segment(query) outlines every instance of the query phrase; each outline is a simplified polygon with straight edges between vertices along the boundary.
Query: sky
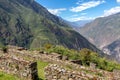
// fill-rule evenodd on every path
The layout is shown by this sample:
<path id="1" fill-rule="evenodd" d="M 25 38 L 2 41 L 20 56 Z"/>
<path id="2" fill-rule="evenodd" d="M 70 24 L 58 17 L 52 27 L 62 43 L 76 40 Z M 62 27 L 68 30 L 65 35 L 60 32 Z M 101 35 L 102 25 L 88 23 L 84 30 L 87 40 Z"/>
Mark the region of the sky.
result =
<path id="1" fill-rule="evenodd" d="M 103 17 L 107 16 L 120 12 L 120 0 L 36 0 L 37 2 L 46 8 L 47 8 L 48 11 L 53 14 L 59 16 L 64 19 L 72 22 L 82 20 L 89 20 L 94 19 L 99 17 Z"/>

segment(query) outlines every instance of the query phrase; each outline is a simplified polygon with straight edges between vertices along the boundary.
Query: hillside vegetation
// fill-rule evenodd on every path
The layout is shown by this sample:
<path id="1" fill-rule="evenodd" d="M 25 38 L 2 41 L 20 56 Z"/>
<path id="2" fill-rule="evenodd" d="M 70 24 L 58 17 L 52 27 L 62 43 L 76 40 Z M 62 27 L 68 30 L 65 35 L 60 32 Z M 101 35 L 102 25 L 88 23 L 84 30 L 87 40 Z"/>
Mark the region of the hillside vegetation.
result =
<path id="1" fill-rule="evenodd" d="M 0 44 L 7 45 L 9 44 L 12 45 L 20 46 L 28 48 L 38 48 L 42 47 L 45 43 L 50 43 L 54 45 L 62 45 L 71 49 L 71 48 L 79 50 L 79 49 L 84 48 L 88 48 L 92 50 L 96 51 L 100 53 L 100 51 L 87 40 L 77 32 L 75 31 L 70 27 L 60 18 L 48 12 L 47 9 L 42 6 L 35 1 L 33 0 L 1 0 L 0 3 L 0 37 Z"/>
<path id="2" fill-rule="evenodd" d="M 64 56 L 67 56 L 68 58 L 68 60 L 76 60 L 80 62 L 79 64 L 82 65 L 86 66 L 90 66 L 90 63 L 95 63 L 97 68 L 110 71 L 113 71 L 113 69 L 120 69 L 120 64 L 118 64 L 118 63 L 113 61 L 113 62 L 109 60 L 107 60 L 107 59 L 102 57 L 97 53 L 90 50 L 86 48 L 79 50 L 81 51 L 77 51 L 73 49 L 71 49 L 71 50 L 62 46 L 50 46 L 50 44 L 46 45 L 45 44 L 45 49 L 43 49 L 49 53 L 53 53 L 54 52 L 60 54 Z"/>

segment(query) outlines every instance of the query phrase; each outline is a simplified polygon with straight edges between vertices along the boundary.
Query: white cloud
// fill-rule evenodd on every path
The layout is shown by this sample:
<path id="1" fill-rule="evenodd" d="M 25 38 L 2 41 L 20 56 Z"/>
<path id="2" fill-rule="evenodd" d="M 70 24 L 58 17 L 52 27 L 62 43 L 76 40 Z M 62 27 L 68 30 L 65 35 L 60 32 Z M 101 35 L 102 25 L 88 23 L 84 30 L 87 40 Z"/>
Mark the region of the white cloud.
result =
<path id="1" fill-rule="evenodd" d="M 66 10 L 66 8 L 61 8 L 57 9 L 48 9 L 49 12 L 55 15 L 59 15 L 61 12 Z"/>
<path id="2" fill-rule="evenodd" d="M 78 5 L 85 0 L 80 0 L 75 4 L 79 4 Z"/>
<path id="3" fill-rule="evenodd" d="M 90 1 L 85 3 L 79 4 L 80 5 L 76 7 L 72 7 L 70 10 L 70 11 L 75 12 L 80 12 L 87 9 L 98 6 L 99 5 L 105 2 L 104 0 L 100 1 L 102 0 L 98 1 Z"/>
<path id="4" fill-rule="evenodd" d="M 107 16 L 118 13 L 119 11 L 120 13 L 120 6 L 118 6 L 113 8 L 112 8 L 108 10 L 104 10 L 104 15 L 102 16 Z"/>
<path id="5" fill-rule="evenodd" d="M 115 0 L 119 3 L 120 3 L 120 0 Z"/>

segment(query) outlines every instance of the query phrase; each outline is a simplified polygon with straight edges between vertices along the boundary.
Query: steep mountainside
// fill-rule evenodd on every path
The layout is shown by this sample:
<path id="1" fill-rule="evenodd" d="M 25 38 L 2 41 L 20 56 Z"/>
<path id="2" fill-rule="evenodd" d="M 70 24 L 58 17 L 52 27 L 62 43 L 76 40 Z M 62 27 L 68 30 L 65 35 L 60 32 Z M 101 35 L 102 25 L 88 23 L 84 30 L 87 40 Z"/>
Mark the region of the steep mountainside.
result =
<path id="1" fill-rule="evenodd" d="M 76 32 L 71 28 L 60 18 L 56 16 L 51 14 L 43 7 L 33 0 L 0 0 L 0 38 L 0 44 L 5 44 L 5 45 L 9 44 L 14 45 L 21 46 L 29 48 L 37 48 L 42 46 L 47 43 L 50 43 L 56 45 L 62 45 L 69 48 L 79 49 L 83 48 L 87 48 L 91 49 L 95 51 L 99 51 L 97 48 L 90 43 L 83 37 L 78 33 Z"/>
<path id="2" fill-rule="evenodd" d="M 103 48 L 104 53 L 105 53 L 111 56 L 111 59 L 115 59 L 116 61 L 120 62 L 120 39 L 117 40 L 108 45 Z"/>
<path id="3" fill-rule="evenodd" d="M 104 46 L 108 45 L 114 41 L 120 38 L 120 13 L 118 13 L 107 17 L 103 17 L 95 19 L 95 20 L 81 28 L 80 28 L 79 32 L 83 35 L 98 47 L 102 49 Z"/>

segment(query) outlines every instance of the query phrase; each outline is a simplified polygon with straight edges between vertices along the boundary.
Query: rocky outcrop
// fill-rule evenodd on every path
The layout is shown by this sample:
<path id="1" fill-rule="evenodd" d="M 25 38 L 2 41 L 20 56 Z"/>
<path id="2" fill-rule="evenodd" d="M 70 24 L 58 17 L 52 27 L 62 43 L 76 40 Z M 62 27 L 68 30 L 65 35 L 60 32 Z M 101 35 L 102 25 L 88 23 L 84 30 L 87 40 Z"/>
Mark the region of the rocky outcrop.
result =
<path id="1" fill-rule="evenodd" d="M 110 56 L 110 59 L 112 59 L 120 63 L 120 39 L 117 40 L 108 45 L 103 48 L 103 52 Z"/>

